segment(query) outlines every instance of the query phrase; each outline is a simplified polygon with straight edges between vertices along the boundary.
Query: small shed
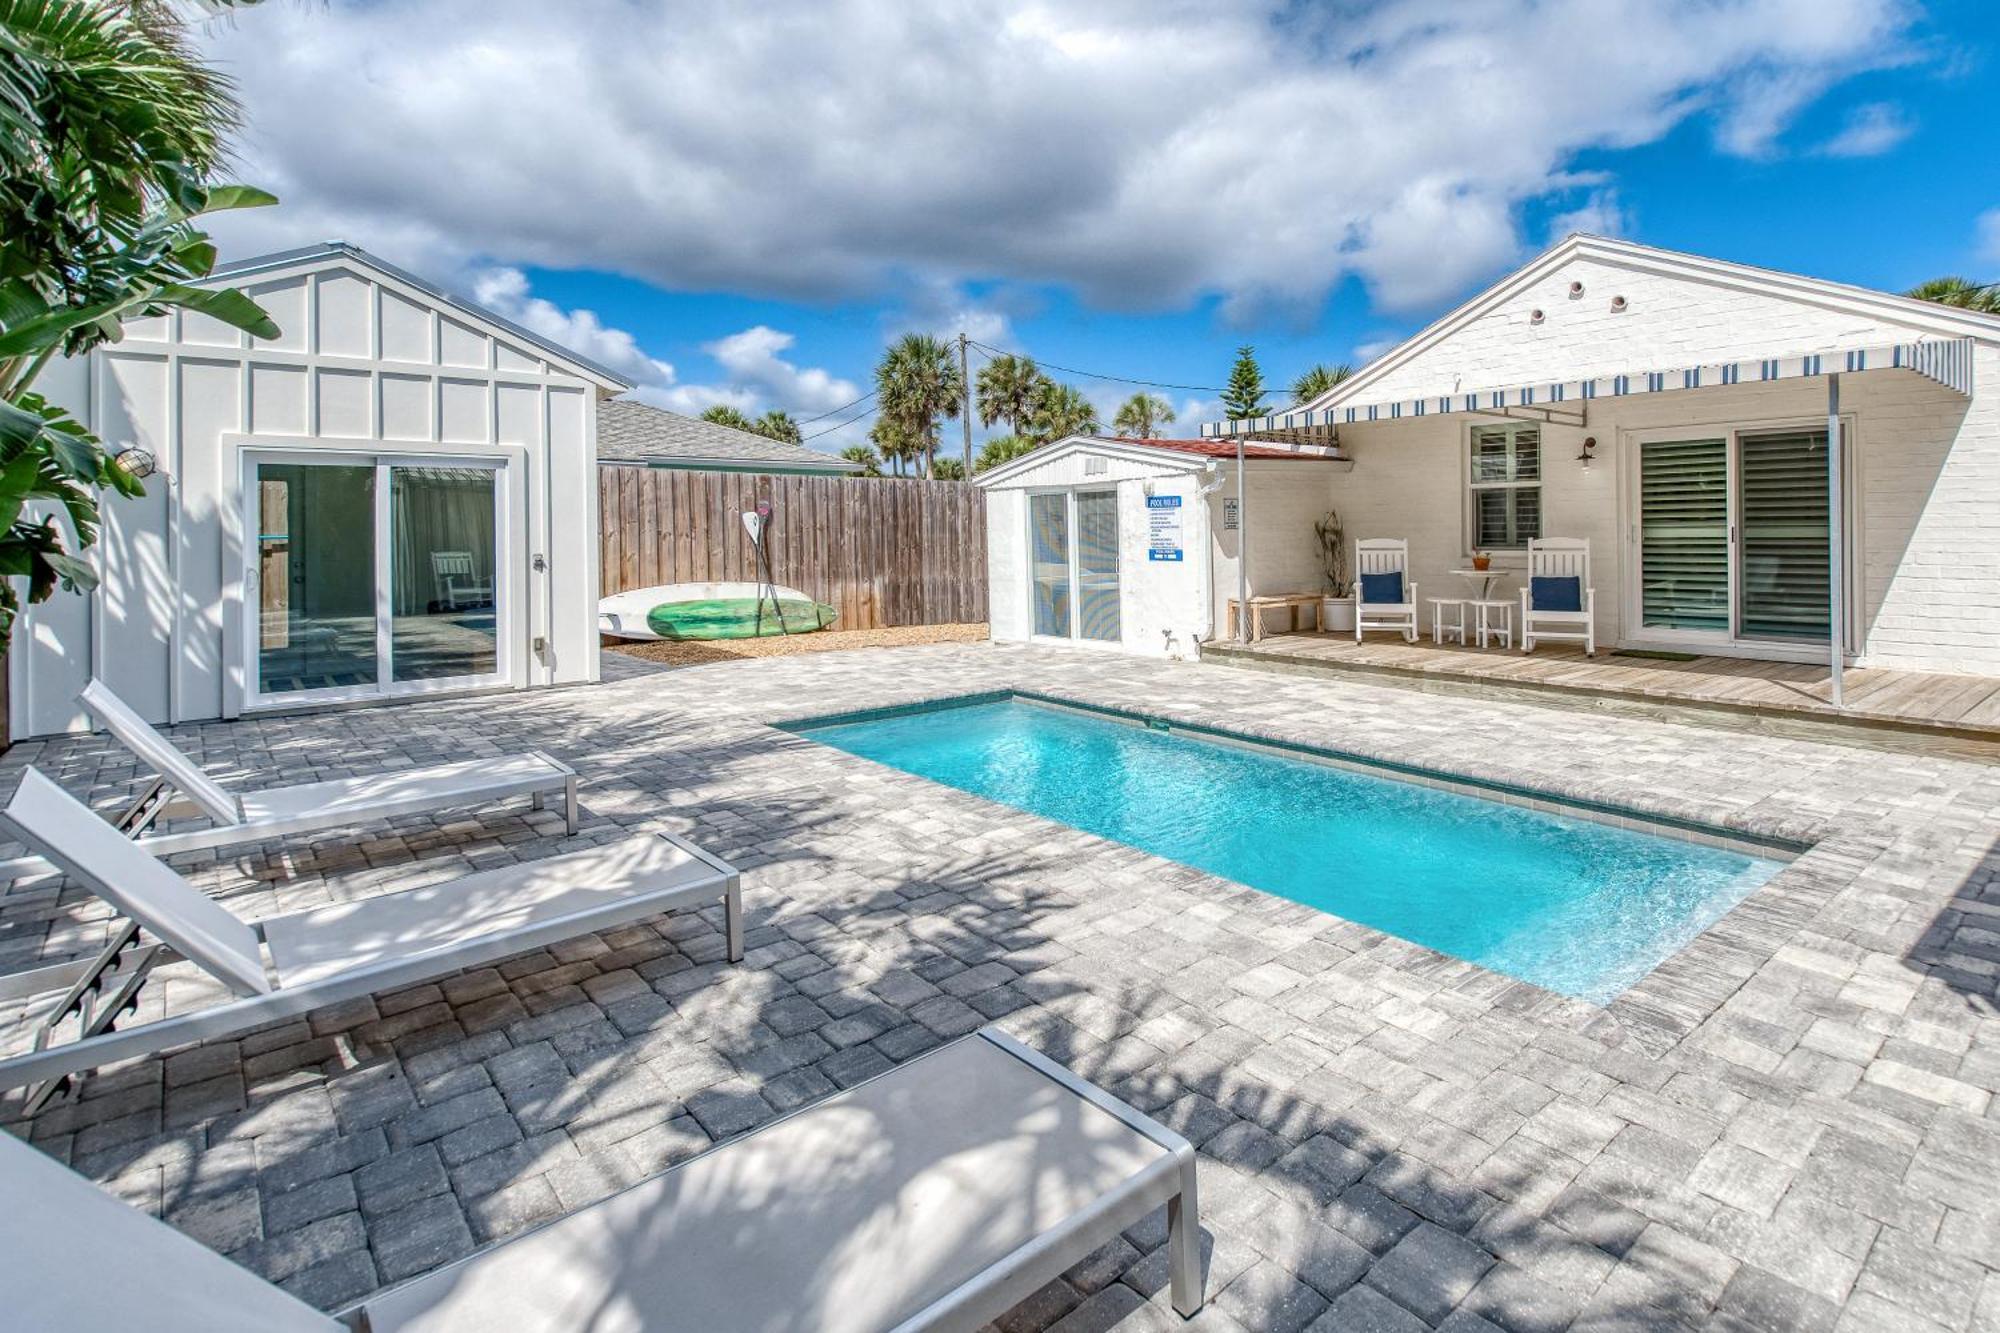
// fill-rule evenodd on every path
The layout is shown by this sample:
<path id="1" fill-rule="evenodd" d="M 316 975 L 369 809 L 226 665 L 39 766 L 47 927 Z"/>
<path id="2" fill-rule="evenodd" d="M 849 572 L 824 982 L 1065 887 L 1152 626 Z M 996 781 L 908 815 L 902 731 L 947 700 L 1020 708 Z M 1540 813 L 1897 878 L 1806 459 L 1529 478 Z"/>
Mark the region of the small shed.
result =
<path id="1" fill-rule="evenodd" d="M 261 341 L 190 310 L 130 321 L 121 341 L 49 367 L 39 386 L 88 424 L 112 450 L 143 449 L 156 464 L 143 498 L 107 500 L 101 538 L 88 554 L 102 581 L 88 596 L 61 592 L 23 616 L 9 653 L 10 717 L 15 737 L 86 728 L 76 693 L 97 676 L 152 722 L 177 722 L 374 699 L 591 681 L 598 677 L 595 446 L 598 401 L 631 387 L 624 377 L 354 247 L 336 242 L 226 265 L 209 281 L 243 288 L 273 314 L 280 335 Z"/>
<path id="2" fill-rule="evenodd" d="M 1332 477 L 1348 465 L 1337 449 L 1305 445 L 1226 442 L 1072 436 L 1035 450 L 976 479 L 987 493 L 989 613 L 992 640 L 1073 644 L 1157 657 L 1195 659 L 1200 644 L 1225 632 L 1229 602 L 1248 585 L 1254 596 L 1274 592 L 1317 593 L 1325 581 L 1310 534 L 1331 503 Z M 1244 562 L 1243 502 L 1246 494 L 1256 521 Z M 1280 533 L 1287 539 L 1259 542 L 1258 533 Z"/>

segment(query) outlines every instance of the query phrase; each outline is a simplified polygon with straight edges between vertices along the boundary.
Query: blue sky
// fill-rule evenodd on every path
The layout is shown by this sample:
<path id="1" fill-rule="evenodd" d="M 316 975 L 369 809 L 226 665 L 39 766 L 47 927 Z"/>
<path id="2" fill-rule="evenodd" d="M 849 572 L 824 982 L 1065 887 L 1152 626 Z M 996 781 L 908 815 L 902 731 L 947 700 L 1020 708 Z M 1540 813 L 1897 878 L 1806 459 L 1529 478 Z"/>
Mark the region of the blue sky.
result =
<path id="1" fill-rule="evenodd" d="M 1255 3 L 943 4 L 922 12 L 857 0 L 758 11 L 623 0 L 576 12 L 516 0 L 335 4 L 247 12 L 212 36 L 216 56 L 238 74 L 249 114 L 244 177 L 274 186 L 287 203 L 223 237 L 235 253 L 339 235 L 425 272 L 632 373 L 648 400 L 691 412 L 713 401 L 813 417 L 864 391 L 884 342 L 912 328 L 973 337 L 1053 364 L 1197 387 L 1220 384 L 1238 343 L 1255 343 L 1269 379 L 1282 382 L 1314 360 L 1359 361 L 1414 330 L 1570 228 L 1606 231 L 1658 245 L 1894 290 L 1943 272 L 2000 277 L 2000 165 L 1982 139 L 2000 95 L 2000 7 L 1974 0 L 1485 0 L 1265 5 Z M 1212 392 L 1168 391 L 1188 430 L 1213 411 Z M 1107 409 L 1133 386 L 1077 379 Z M 866 418 L 815 442 L 831 449 L 858 437 Z"/>

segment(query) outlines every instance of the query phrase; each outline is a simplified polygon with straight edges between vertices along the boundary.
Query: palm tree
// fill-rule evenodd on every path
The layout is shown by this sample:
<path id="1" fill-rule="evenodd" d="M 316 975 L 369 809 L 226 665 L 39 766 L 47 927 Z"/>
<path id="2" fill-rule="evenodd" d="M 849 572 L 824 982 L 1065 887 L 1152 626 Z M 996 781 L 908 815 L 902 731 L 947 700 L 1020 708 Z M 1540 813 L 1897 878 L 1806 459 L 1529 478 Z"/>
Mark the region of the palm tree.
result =
<path id="1" fill-rule="evenodd" d="M 881 418 L 894 423 L 896 430 L 910 442 L 923 462 L 923 475 L 929 476 L 938 444 L 940 419 L 956 419 L 962 408 L 965 385 L 958 362 L 945 342 L 925 334 L 908 334 L 887 350 L 875 374 Z"/>
<path id="2" fill-rule="evenodd" d="M 1071 385 L 1047 382 L 1038 398 L 1031 422 L 1031 436 L 1043 443 L 1073 435 L 1090 435 L 1099 432 L 1100 423 L 1094 406 L 1082 392 Z"/>
<path id="3" fill-rule="evenodd" d="M 1020 435 L 1008 435 L 991 438 L 985 442 L 975 462 L 974 473 L 977 475 L 1030 452 L 1039 447 L 1039 441 Z"/>
<path id="4" fill-rule="evenodd" d="M 26 577 L 28 602 L 43 602 L 59 586 L 85 592 L 98 584 L 94 569 L 75 555 L 96 541 L 100 493 L 142 494 L 141 478 L 114 461 L 100 439 L 33 388 L 42 370 L 57 356 L 78 356 L 120 336 L 123 321 L 177 307 L 196 310 L 262 339 L 281 333 L 270 315 L 240 290 L 198 285 L 214 270 L 216 249 L 194 223 L 204 213 L 276 202 L 262 190 L 213 182 L 238 113 L 227 80 L 198 61 L 185 41 L 181 17 L 154 3 L 85 3 L 80 0 L 0 0 L 0 276 L 0 515 L 0 572 Z M 21 600 L 12 577 L 0 579 L 0 653 L 10 635 Z M 69 534 L 48 514 L 23 512 L 31 499 L 63 509 Z"/>
<path id="5" fill-rule="evenodd" d="M 747 432 L 758 433 L 756 424 L 741 411 L 730 405 L 718 403 L 703 411 L 698 418 L 703 421 Z"/>
<path id="6" fill-rule="evenodd" d="M 1346 363 L 1332 364 L 1316 363 L 1296 378 L 1291 389 L 1294 406 L 1302 406 L 1316 399 L 1350 377 L 1354 372 L 1352 366 Z"/>
<path id="7" fill-rule="evenodd" d="M 975 381 L 978 417 L 982 425 L 990 427 L 1002 420 L 1007 422 L 1015 435 L 1025 434 L 1047 379 L 1030 358 L 1008 354 L 996 357 L 980 370 Z"/>
<path id="8" fill-rule="evenodd" d="M 905 465 L 919 453 L 919 444 L 900 422 L 887 416 L 879 416 L 870 429 L 869 436 L 882 462 L 889 467 L 889 475 L 904 476 Z"/>
<path id="9" fill-rule="evenodd" d="M 750 426 L 754 432 L 778 441 L 794 444 L 803 444 L 802 433 L 795 419 L 787 412 L 775 408 L 767 411 Z"/>
<path id="10" fill-rule="evenodd" d="M 1157 428 L 1175 421 L 1175 414 L 1169 402 L 1157 395 L 1141 392 L 1134 395 L 1121 405 L 1114 417 L 1113 426 L 1119 436 L 1143 439 L 1157 438 Z"/>
<path id="11" fill-rule="evenodd" d="M 961 481 L 965 480 L 965 468 L 962 460 L 948 456 L 942 456 L 935 459 L 932 464 L 932 480 Z"/>
<path id="12" fill-rule="evenodd" d="M 866 477 L 882 477 L 881 465 L 882 459 L 870 445 L 856 444 L 844 448 L 839 455 L 843 460 L 861 465 L 860 475 Z"/>
<path id="13" fill-rule="evenodd" d="M 1945 276 L 1930 280 L 1908 290 L 1905 296 L 1984 313 L 2000 313 L 2000 283 L 1979 284 L 1961 276 Z"/>

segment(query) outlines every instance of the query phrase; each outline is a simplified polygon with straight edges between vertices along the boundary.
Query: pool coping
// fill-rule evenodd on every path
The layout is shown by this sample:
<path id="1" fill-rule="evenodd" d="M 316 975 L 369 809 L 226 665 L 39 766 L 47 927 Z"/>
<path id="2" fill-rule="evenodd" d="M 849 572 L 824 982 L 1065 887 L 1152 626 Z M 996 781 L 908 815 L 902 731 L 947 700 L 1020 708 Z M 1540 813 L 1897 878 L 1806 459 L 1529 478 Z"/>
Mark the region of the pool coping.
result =
<path id="1" fill-rule="evenodd" d="M 1253 734 L 1225 727 L 1019 688 L 995 690 L 785 721 L 773 726 L 791 734 L 804 734 L 821 728 L 1009 702 L 1079 713 L 1125 725 L 1171 734 L 1184 733 L 1215 743 L 1328 766 L 1367 776 L 1388 777 L 1435 789 L 1545 813 L 1572 817 L 1623 829 L 1789 863 L 1812 849 L 1818 841 L 1731 829 L 1696 820 L 1494 780 L 1309 743 Z"/>
<path id="2" fill-rule="evenodd" d="M 1484 777 L 1138 709 L 1094 703 L 1013 685 L 986 690 L 958 691 L 860 709 L 794 712 L 765 724 L 789 737 L 809 741 L 811 729 L 1007 701 L 1068 708 L 1133 724 L 1152 722 L 1210 739 L 1410 780 L 1544 810 L 1692 840 L 1698 832 L 1717 845 L 1786 861 L 1777 872 L 1694 938 L 1605 1005 L 1565 995 L 1329 912 L 1327 919 L 1391 943 L 1417 961 L 1414 966 L 1393 958 L 1388 965 L 1433 978 L 1442 963 L 1464 968 L 1467 978 L 1496 980 L 1521 989 L 1524 1009 L 1582 1014 L 1570 1027 L 1613 1045 L 1629 1043 L 1645 1056 L 1664 1056 L 1697 1031 L 1748 980 L 1759 972 L 1836 895 L 1856 879 L 1887 845 L 1878 832 L 1786 820 L 1787 832 L 1748 829 Z M 1291 901 L 1220 876 L 1203 872 L 1231 889 Z"/>

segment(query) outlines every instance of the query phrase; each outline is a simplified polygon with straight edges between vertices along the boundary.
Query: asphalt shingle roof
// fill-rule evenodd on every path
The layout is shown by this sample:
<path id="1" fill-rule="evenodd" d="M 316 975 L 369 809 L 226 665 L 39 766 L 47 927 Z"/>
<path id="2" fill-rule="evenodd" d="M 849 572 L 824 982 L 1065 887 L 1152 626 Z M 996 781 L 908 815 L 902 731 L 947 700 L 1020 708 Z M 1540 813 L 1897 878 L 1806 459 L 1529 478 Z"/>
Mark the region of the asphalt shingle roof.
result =
<path id="1" fill-rule="evenodd" d="M 612 399 L 598 403 L 598 456 L 601 462 L 702 462 L 764 463 L 791 468 L 811 468 L 832 473 L 855 472 L 854 465 L 819 451 L 653 407 L 632 399 Z"/>

